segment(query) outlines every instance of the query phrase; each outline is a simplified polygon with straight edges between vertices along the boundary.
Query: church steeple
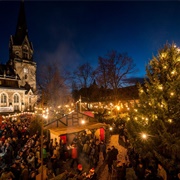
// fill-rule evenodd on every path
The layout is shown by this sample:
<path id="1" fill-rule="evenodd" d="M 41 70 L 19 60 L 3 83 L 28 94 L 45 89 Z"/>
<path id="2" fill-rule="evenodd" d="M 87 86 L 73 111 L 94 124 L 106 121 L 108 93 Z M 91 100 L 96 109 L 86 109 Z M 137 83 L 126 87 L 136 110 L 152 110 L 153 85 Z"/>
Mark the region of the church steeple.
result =
<path id="1" fill-rule="evenodd" d="M 28 31 L 27 27 L 25 11 L 24 5 L 24 1 L 22 0 L 20 3 L 20 7 L 19 12 L 16 29 L 15 35 L 13 35 L 10 37 L 9 48 L 9 53 L 10 61 L 12 62 L 14 58 L 18 58 L 22 60 L 25 59 L 23 60 L 33 61 L 33 48 L 32 44 L 29 39 L 28 35 Z"/>
<path id="2" fill-rule="evenodd" d="M 23 40 L 24 40 L 25 36 L 28 36 L 28 32 L 26 20 L 25 11 L 24 5 L 24 1 L 22 0 L 20 6 L 18 18 L 17 24 L 16 31 L 14 38 L 14 44 L 18 45 L 22 44 Z"/>
<path id="3" fill-rule="evenodd" d="M 33 59 L 33 54 L 34 52 L 32 44 L 29 39 L 25 13 L 24 2 L 25 1 L 20 1 L 20 6 L 18 18 L 15 35 L 11 35 L 10 37 L 9 46 L 9 59 L 8 63 L 13 66 L 13 68 L 19 76 L 20 78 L 19 83 L 20 87 L 24 87 L 28 83 L 32 88 L 34 91 L 36 88 L 36 64 Z"/>

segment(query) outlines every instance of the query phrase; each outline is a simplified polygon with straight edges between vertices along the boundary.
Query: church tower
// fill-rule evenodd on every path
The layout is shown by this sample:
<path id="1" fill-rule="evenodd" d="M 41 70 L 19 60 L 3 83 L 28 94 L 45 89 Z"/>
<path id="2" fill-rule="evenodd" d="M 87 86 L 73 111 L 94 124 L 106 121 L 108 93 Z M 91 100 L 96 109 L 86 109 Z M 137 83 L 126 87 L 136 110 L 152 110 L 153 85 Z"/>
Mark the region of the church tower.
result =
<path id="1" fill-rule="evenodd" d="M 33 52 L 34 54 L 33 46 L 29 39 L 25 13 L 24 2 L 25 1 L 21 1 L 19 12 L 19 14 L 17 24 L 15 35 L 11 35 L 10 37 L 9 46 L 9 59 L 8 64 L 12 65 L 16 73 L 19 77 L 20 78 L 19 83 L 19 87 L 23 87 L 27 88 L 28 86 L 34 93 L 36 89 L 36 64 L 33 60 Z"/>

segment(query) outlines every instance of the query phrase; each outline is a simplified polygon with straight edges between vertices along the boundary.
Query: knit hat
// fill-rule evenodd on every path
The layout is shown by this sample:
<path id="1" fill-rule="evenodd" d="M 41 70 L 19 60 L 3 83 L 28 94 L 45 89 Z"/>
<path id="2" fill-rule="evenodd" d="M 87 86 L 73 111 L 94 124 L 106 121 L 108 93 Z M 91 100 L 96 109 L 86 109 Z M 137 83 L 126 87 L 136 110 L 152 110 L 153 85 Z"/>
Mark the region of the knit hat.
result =
<path id="1" fill-rule="evenodd" d="M 82 170 L 82 164 L 78 164 L 78 168 L 77 166 L 78 170 Z"/>
<path id="2" fill-rule="evenodd" d="M 93 168 L 91 168 L 90 171 L 90 173 L 94 173 L 95 169 Z"/>

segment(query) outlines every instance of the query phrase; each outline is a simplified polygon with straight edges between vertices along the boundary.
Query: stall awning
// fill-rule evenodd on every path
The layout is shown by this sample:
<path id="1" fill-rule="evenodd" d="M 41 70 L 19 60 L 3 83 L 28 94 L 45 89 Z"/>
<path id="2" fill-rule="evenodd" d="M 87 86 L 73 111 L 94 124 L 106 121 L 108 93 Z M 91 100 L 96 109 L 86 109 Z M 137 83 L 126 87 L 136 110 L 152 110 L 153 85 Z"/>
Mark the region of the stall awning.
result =
<path id="1" fill-rule="evenodd" d="M 85 111 L 82 113 L 90 117 L 94 118 L 94 114 L 90 111 Z"/>
<path id="2" fill-rule="evenodd" d="M 61 127 L 51 128 L 49 129 L 51 133 L 52 133 L 58 136 L 65 134 L 76 133 L 87 129 L 91 130 L 93 129 L 97 129 L 103 127 L 105 128 L 107 125 L 102 123 L 88 123 L 88 124 L 76 126 L 65 127 Z"/>

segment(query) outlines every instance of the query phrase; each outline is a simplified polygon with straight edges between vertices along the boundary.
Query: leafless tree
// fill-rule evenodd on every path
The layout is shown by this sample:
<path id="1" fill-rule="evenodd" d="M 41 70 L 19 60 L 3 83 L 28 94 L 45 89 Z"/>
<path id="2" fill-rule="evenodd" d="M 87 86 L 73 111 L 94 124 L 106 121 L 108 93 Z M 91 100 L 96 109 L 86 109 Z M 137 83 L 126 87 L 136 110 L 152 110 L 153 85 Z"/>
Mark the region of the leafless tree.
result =
<path id="1" fill-rule="evenodd" d="M 66 104 L 67 102 L 70 98 L 71 97 L 69 88 L 67 84 L 67 82 L 69 79 L 70 78 L 69 73 L 61 71 L 58 64 L 58 63 L 52 61 L 47 64 L 41 68 L 41 70 L 39 74 L 39 78 L 38 85 L 40 91 L 42 95 L 41 97 L 41 101 L 45 103 L 49 106 L 53 107 L 57 107 L 57 106 Z"/>
<path id="2" fill-rule="evenodd" d="M 124 83 L 128 76 L 136 71 L 135 66 L 134 62 L 133 64 L 133 59 L 126 54 L 128 53 L 119 53 L 116 51 L 112 50 L 111 52 L 107 53 L 108 54 L 104 57 L 99 57 L 98 60 L 98 66 L 96 70 L 96 79 L 99 85 L 102 86 L 107 89 L 108 88 L 113 90 L 115 97 L 117 94 L 118 88 L 123 87 L 124 85 Z"/>
<path id="3" fill-rule="evenodd" d="M 87 88 L 93 81 L 93 69 L 91 65 L 87 62 L 88 63 L 85 63 L 77 67 L 77 68 L 74 72 L 74 79 L 76 83 L 76 86 L 80 88 Z"/>

